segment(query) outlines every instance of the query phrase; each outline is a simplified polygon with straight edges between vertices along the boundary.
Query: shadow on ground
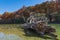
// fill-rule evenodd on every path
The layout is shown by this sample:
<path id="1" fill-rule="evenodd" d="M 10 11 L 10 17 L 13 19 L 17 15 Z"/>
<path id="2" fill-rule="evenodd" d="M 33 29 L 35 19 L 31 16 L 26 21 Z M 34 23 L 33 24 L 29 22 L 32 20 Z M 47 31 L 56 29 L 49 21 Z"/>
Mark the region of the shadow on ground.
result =
<path id="1" fill-rule="evenodd" d="M 33 35 L 28 35 L 24 34 L 24 36 L 31 37 L 38 37 L 46 40 L 50 39 L 51 40 L 59 40 L 52 37 L 44 35 L 46 36 L 44 36 L 32 34 Z"/>

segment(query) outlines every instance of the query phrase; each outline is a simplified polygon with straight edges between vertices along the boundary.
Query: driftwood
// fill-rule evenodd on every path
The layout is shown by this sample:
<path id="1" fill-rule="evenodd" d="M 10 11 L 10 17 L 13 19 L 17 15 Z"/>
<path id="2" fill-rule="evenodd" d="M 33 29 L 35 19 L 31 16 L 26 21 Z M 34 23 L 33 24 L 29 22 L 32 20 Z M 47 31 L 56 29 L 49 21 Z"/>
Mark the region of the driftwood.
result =
<path id="1" fill-rule="evenodd" d="M 39 34 L 41 36 L 47 35 L 46 34 L 51 36 L 55 38 L 58 36 L 54 34 L 56 32 L 55 28 L 52 27 L 47 25 L 45 27 L 43 24 L 37 23 L 39 24 L 30 24 L 29 28 L 28 26 L 25 26 L 24 31 L 25 33 L 29 35 L 33 33 Z"/>

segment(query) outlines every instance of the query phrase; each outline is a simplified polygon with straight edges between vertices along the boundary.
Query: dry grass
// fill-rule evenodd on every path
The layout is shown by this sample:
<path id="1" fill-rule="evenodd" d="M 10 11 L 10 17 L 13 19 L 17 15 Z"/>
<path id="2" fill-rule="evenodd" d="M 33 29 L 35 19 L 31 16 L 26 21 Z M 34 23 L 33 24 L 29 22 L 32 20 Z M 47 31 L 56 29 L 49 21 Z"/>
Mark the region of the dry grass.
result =
<path id="1" fill-rule="evenodd" d="M 46 40 L 44 39 L 39 37 L 34 36 L 30 37 L 28 36 L 24 36 L 24 32 L 23 31 L 20 27 L 21 27 L 20 24 L 1 24 L 0 27 L 0 32 L 2 32 L 6 34 L 15 34 L 21 37 L 25 40 Z M 59 34 L 58 32 L 60 32 L 59 30 L 59 28 L 57 29 L 58 38 L 60 38 L 60 33 Z M 47 40 L 48 40 L 50 39 L 45 39 Z M 55 26 L 55 25 L 54 24 L 54 26 Z M 59 26 L 59 25 L 58 24 L 58 26 Z"/>

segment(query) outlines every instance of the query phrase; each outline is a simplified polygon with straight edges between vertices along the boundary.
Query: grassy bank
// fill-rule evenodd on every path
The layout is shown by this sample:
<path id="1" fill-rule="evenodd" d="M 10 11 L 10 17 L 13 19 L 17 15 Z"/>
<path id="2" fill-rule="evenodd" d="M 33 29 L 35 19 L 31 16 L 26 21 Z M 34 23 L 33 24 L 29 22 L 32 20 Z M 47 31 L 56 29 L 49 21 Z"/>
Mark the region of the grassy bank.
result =
<path id="1" fill-rule="evenodd" d="M 23 30 L 23 28 L 22 30 L 20 24 L 0 24 L 0 32 L 2 32 L 6 34 L 15 34 L 23 38 L 23 40 L 46 40 L 43 38 L 35 36 L 25 36 Z M 57 32 L 55 33 L 58 35 L 58 39 L 60 40 L 60 24 L 50 24 L 50 25 L 55 27 Z M 47 40 L 48 40 L 50 39 L 45 39 Z"/>

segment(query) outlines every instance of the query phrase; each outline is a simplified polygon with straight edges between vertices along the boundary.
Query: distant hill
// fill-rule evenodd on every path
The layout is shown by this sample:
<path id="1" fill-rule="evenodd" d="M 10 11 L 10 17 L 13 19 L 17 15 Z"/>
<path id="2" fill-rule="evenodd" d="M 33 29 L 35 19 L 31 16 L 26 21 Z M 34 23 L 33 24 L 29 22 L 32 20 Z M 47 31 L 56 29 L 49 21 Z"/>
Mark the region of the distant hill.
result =
<path id="1" fill-rule="evenodd" d="M 9 12 L 5 12 L 4 14 L 0 15 L 0 18 L 2 18 L 0 19 L 0 23 L 4 23 L 5 22 L 5 23 L 16 23 L 15 21 L 17 21 L 17 24 L 19 22 L 22 22 L 18 20 L 21 20 L 23 18 L 23 19 L 27 17 L 29 17 L 30 12 L 36 12 L 36 13 L 45 13 L 45 14 L 51 14 L 51 13 L 59 12 L 60 13 L 60 4 L 56 4 L 55 2 L 49 2 L 47 1 L 47 2 L 44 2 L 40 4 L 36 4 L 35 6 L 29 6 L 29 7 L 25 7 L 24 5 L 22 8 L 14 12 L 10 13 Z M 14 20 L 16 20 L 14 21 Z M 58 6 L 57 6 L 58 5 Z"/>

